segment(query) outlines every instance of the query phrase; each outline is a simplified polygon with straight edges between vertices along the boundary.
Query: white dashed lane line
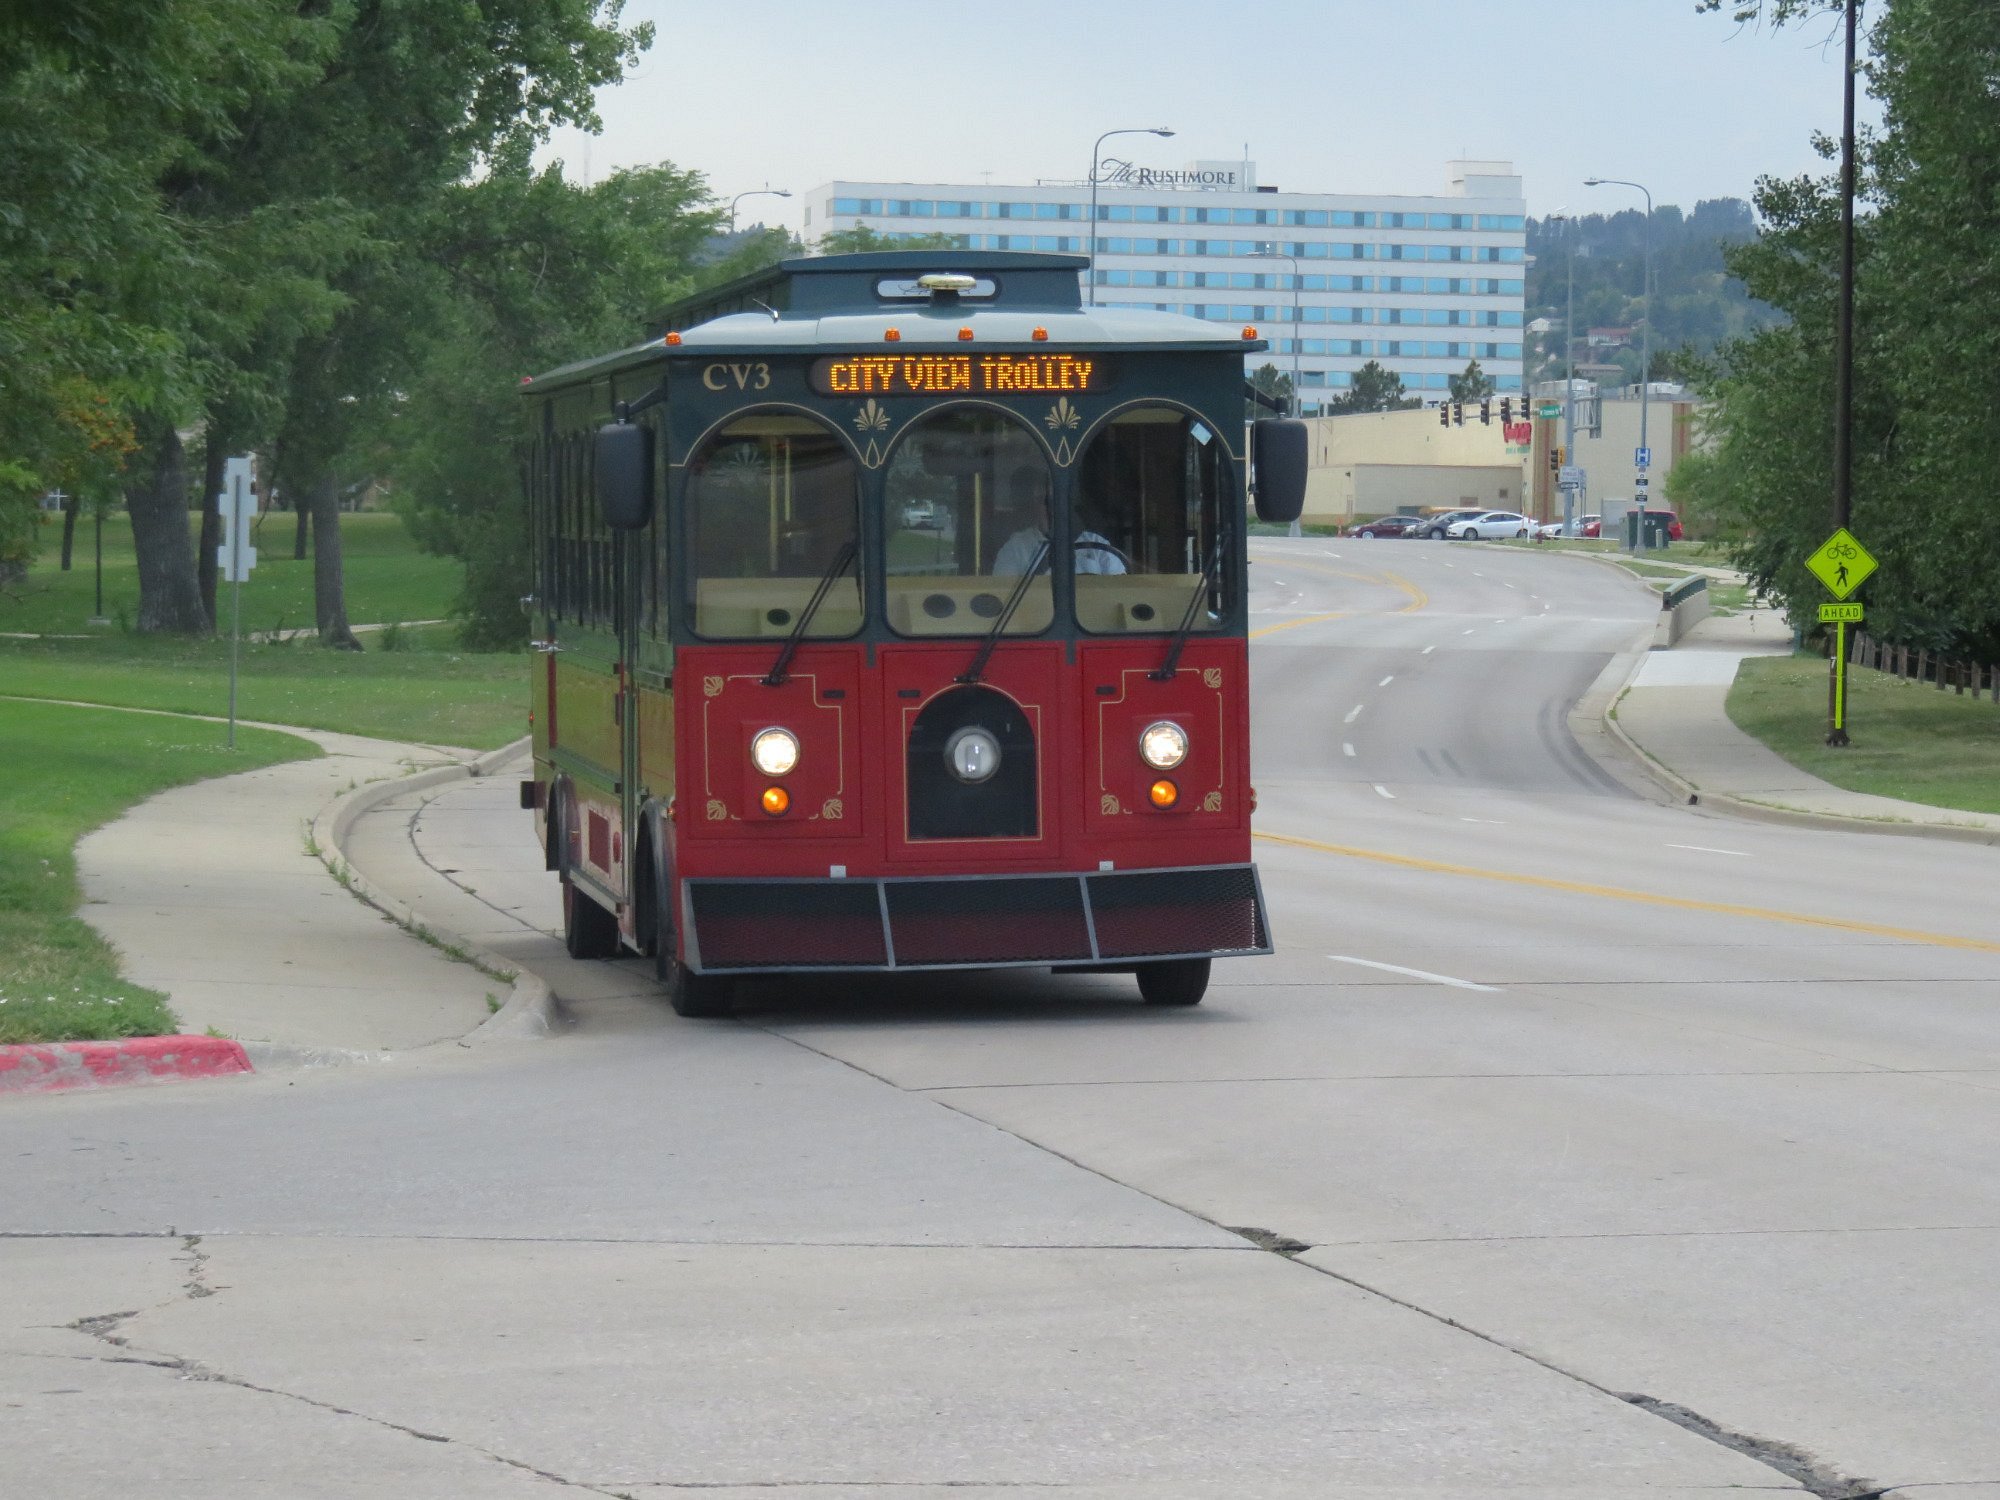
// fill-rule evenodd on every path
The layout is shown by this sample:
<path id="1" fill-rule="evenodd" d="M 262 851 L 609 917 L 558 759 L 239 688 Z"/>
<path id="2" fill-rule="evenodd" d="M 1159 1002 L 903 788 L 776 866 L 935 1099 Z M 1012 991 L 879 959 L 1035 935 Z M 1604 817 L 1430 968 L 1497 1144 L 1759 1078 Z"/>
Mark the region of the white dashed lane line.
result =
<path id="1" fill-rule="evenodd" d="M 1365 704 L 1357 705 L 1349 711 L 1342 721 L 1346 724 L 1352 724 L 1361 714 L 1364 710 Z"/>
<path id="2" fill-rule="evenodd" d="M 1342 749 L 1344 756 L 1349 757 L 1355 757 L 1356 753 L 1354 745 L 1350 742 L 1343 742 Z"/>
<path id="3" fill-rule="evenodd" d="M 1424 647 L 1421 654 L 1427 655 L 1433 653 L 1436 649 L 1435 644 Z"/>
<path id="4" fill-rule="evenodd" d="M 1417 969 L 1344 955 L 1328 955 L 1329 960 L 1423 980 L 1429 982 L 1461 989 L 1484 992 L 1501 992 L 1498 987 Z"/>
<path id="5" fill-rule="evenodd" d="M 1391 793 L 1383 784 L 1374 784 L 1374 789 L 1377 794 L 1386 799 L 1391 800 L 1395 800 L 1395 794 Z"/>
<path id="6" fill-rule="evenodd" d="M 1674 843 L 1666 843 L 1665 847 L 1687 850 L 1695 852 L 1703 852 L 1741 857 L 1755 857 L 1748 852 L 1731 850 L 1707 846 L 1698 846 Z"/>
<path id="7" fill-rule="evenodd" d="M 1392 674 L 1384 677 L 1378 684 L 1378 687 L 1385 687 L 1391 684 L 1394 680 L 1394 675 Z"/>

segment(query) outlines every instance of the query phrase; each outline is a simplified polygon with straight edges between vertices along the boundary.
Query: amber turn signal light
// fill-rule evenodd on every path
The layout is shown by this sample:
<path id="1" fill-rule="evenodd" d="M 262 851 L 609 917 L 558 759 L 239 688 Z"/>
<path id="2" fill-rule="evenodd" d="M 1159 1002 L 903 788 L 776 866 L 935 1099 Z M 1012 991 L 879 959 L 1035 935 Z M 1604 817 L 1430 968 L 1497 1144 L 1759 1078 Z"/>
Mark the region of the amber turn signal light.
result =
<path id="1" fill-rule="evenodd" d="M 1153 782 L 1149 790 L 1149 797 L 1154 806 L 1164 809 L 1173 807 L 1178 799 L 1178 789 L 1175 783 L 1168 779 L 1163 778 Z"/>
<path id="2" fill-rule="evenodd" d="M 773 785 L 766 788 L 761 795 L 761 804 L 764 811 L 770 816 L 779 816 L 786 812 L 789 806 L 789 795 L 785 788 Z"/>

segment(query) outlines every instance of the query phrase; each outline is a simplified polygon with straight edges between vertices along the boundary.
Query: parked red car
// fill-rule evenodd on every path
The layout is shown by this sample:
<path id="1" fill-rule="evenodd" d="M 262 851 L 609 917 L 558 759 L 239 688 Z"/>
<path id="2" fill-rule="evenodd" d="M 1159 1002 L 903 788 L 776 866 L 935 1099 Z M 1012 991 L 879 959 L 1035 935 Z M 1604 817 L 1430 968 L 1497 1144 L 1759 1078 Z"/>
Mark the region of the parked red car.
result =
<path id="1" fill-rule="evenodd" d="M 1407 537 L 1420 518 L 1406 515 L 1394 514 L 1350 526 L 1344 534 L 1349 537 L 1370 538 Z"/>

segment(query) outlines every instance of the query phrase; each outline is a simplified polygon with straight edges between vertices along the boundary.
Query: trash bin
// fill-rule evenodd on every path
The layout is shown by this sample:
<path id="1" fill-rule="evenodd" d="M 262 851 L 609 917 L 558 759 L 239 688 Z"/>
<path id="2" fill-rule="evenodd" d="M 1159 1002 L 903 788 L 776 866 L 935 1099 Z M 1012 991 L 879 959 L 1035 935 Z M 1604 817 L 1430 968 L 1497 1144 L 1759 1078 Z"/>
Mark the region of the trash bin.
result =
<path id="1" fill-rule="evenodd" d="M 1642 512 L 1635 509 L 1626 513 L 1626 543 L 1628 550 L 1636 550 L 1639 545 L 1639 528 L 1643 521 L 1645 528 L 1645 547 L 1649 550 L 1664 550 L 1670 546 L 1669 517 L 1665 512 Z"/>

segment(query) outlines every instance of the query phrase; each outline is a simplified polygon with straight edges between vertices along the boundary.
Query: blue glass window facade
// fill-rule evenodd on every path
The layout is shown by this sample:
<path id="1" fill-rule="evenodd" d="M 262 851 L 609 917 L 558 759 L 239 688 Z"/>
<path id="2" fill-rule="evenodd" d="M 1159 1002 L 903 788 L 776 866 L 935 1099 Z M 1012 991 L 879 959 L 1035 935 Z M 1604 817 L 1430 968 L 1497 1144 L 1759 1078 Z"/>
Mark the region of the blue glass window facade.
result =
<path id="1" fill-rule="evenodd" d="M 920 198 L 886 184 L 841 184 L 813 202 L 814 222 L 836 230 L 862 223 L 893 240 L 944 237 L 963 248 L 1094 254 L 1098 302 L 1262 327 L 1272 349 L 1252 359 L 1299 358 L 1302 387 L 1328 393 L 1345 386 L 1361 362 L 1375 358 L 1394 370 L 1412 393 L 1440 392 L 1474 358 L 1504 391 L 1521 391 L 1525 217 L 1508 204 L 1474 198 L 1459 204 L 1388 197 L 1368 206 L 1335 206 L 1317 195 L 1220 193 L 1107 184 L 1101 188 L 1093 227 L 1087 188 L 928 188 Z"/>

